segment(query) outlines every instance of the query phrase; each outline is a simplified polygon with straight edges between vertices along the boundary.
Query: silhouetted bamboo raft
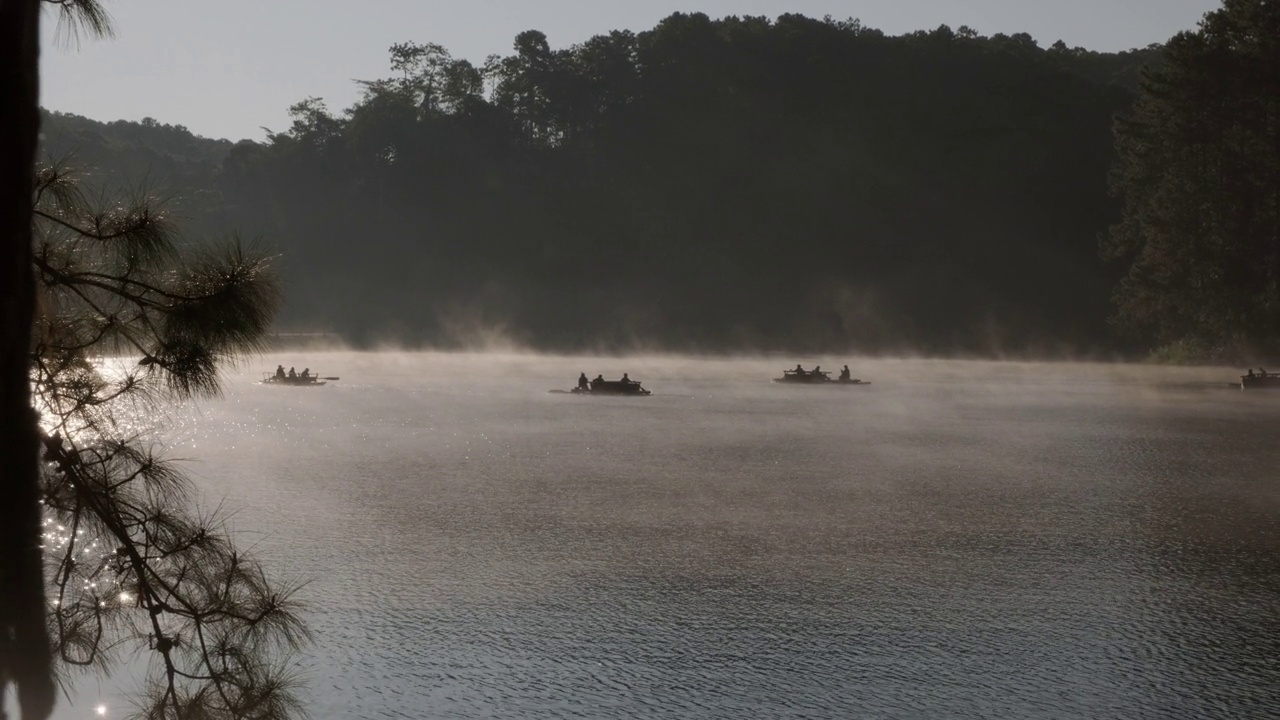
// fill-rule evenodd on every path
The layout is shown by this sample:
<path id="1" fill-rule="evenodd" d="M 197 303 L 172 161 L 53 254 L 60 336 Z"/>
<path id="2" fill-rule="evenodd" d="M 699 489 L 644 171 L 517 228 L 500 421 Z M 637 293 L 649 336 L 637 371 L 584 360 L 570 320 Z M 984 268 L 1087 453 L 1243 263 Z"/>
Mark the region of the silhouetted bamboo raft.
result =
<path id="1" fill-rule="evenodd" d="M 586 387 L 579 386 L 569 390 L 552 389 L 549 393 L 602 396 L 646 396 L 651 395 L 651 391 L 643 388 L 640 382 L 631 380 L 606 380 L 599 379 L 590 381 Z"/>
<path id="2" fill-rule="evenodd" d="M 1256 374 L 1251 368 L 1247 374 L 1241 376 L 1239 387 L 1242 389 L 1280 389 L 1280 373 L 1272 372 L 1268 372 L 1260 369 Z"/>
<path id="3" fill-rule="evenodd" d="M 845 377 L 835 379 L 829 378 L 830 372 L 817 370 L 813 371 L 793 370 L 784 370 L 782 378 L 774 378 L 772 382 L 777 383 L 811 385 L 843 385 L 847 386 L 860 385 L 869 385 L 872 383 L 857 378 Z"/>
<path id="4" fill-rule="evenodd" d="M 290 377 L 286 375 L 282 377 L 271 373 L 264 373 L 261 384 L 272 385 L 302 387 L 316 387 L 325 385 L 327 381 L 336 381 L 340 379 L 339 377 L 324 377 L 309 375 L 305 377 L 301 376 Z"/>

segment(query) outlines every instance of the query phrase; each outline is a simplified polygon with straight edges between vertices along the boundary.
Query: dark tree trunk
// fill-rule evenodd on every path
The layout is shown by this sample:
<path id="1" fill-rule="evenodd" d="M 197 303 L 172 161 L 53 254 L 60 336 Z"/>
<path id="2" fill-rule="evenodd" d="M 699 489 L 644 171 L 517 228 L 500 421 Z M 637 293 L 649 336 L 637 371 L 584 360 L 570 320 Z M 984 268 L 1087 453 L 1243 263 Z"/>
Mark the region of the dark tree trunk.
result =
<path id="1" fill-rule="evenodd" d="M 10 680 L 16 685 L 22 720 L 43 720 L 51 713 L 54 697 L 50 644 L 46 632 L 40 534 L 36 424 L 30 396 L 29 369 L 35 296 L 32 263 L 31 213 L 38 126 L 38 23 L 41 0 L 0 0 L 0 127 L 4 135 L 0 143 L 0 692 Z"/>

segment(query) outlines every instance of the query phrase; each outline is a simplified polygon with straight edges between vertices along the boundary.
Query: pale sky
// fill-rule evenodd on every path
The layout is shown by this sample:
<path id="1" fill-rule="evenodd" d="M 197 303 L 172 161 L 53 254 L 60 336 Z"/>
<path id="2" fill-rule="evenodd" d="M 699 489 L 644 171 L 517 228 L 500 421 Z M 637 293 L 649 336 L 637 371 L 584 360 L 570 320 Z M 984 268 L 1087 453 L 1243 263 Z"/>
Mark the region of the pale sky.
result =
<path id="1" fill-rule="evenodd" d="M 103 0 L 114 22 L 117 36 L 107 40 L 55 38 L 55 14 L 46 13 L 42 73 L 42 105 L 100 120 L 155 118 L 164 123 L 180 124 L 203 136 L 263 139 L 263 125 L 277 132 L 288 127 L 287 106 L 312 95 L 322 97 L 334 112 L 350 106 L 360 94 L 352 80 L 390 77 L 386 49 L 395 42 L 440 43 L 454 55 L 479 64 L 489 53 L 509 54 L 515 34 L 531 28 L 545 32 L 553 49 L 565 47 L 614 29 L 646 30 L 671 13 L 701 11 L 711 16 L 803 14 L 812 17 L 858 18 L 866 25 L 893 35 L 948 24 L 954 29 L 966 24 L 983 34 L 1028 32 L 1045 48 L 1059 39 L 1094 50 L 1117 51 L 1165 41 L 1178 31 L 1195 28 L 1203 14 L 1220 6 L 1220 0 L 744 0 L 468 0 L 457 2 L 408 0 Z"/>

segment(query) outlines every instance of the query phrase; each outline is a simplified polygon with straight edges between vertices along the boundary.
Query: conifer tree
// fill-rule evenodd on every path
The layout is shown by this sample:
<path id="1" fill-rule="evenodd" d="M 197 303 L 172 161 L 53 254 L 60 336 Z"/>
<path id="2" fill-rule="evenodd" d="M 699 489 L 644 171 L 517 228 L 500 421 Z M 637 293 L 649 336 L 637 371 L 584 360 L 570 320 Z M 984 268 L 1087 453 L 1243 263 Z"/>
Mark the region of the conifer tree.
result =
<path id="1" fill-rule="evenodd" d="M 172 224 L 151 198 L 111 198 L 99 207 L 86 201 L 74 173 L 63 167 L 36 167 L 39 0 L 0 3 L 0 46 L 7 70 L 0 89 L 0 119 L 14 134 L 0 152 L 0 276 L 4 289 L 0 311 L 0 424 L 4 429 L 0 458 L 0 692 L 12 681 L 23 720 L 43 719 L 53 710 L 55 671 L 65 680 L 76 667 L 104 669 L 131 652 L 154 653 L 153 672 L 138 699 L 139 718 L 285 718 L 296 711 L 291 653 L 306 636 L 289 588 L 275 585 L 253 558 L 237 549 L 216 518 L 200 516 L 189 508 L 192 488 L 174 466 L 159 457 L 155 438 L 130 428 L 129 415 L 163 409 L 167 402 L 218 393 L 218 369 L 241 353 L 256 349 L 278 305 L 278 284 L 265 256 L 233 243 L 221 251 L 180 244 Z M 45 0 L 60 13 L 64 33 L 110 34 L 109 20 L 96 0 Z"/>
<path id="2" fill-rule="evenodd" d="M 1124 215 L 1104 242 L 1104 252 L 1129 262 L 1129 270 L 1116 294 L 1116 321 L 1125 328 L 1195 356 L 1227 358 L 1280 349 L 1280 4 L 1274 0 L 1225 0 L 1222 8 L 1206 15 L 1197 31 L 1178 34 L 1167 44 L 1162 67 L 1146 72 L 1134 110 L 1116 123 L 1118 158 L 1113 175 L 1113 191 L 1124 200 Z"/>
<path id="3" fill-rule="evenodd" d="M 0 538 L 0 677 L 0 718 L 4 718 L 3 693 L 12 682 L 23 720 L 42 720 L 52 711 L 54 696 L 50 648 L 44 629 L 44 587 L 41 557 L 38 494 L 37 439 L 29 384 L 31 332 L 35 298 L 34 278 L 31 262 L 32 197 L 39 118 L 39 25 L 42 0 L 12 0 L 0 3 L 0 109 L 0 127 L 5 128 L 6 140 L 0 144 L 0 429 Z M 99 35 L 110 34 L 110 24 L 98 0 L 47 0 L 59 13 L 63 29 L 74 35 L 83 30 Z"/>

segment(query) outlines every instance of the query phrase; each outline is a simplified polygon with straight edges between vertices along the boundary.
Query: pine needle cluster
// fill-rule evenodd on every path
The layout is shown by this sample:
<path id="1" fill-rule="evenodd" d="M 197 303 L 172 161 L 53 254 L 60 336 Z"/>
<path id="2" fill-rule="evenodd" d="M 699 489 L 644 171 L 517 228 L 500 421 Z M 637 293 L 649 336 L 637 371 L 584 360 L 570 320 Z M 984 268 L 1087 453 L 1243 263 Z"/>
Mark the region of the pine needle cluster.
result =
<path id="1" fill-rule="evenodd" d="M 34 199 L 34 256 L 39 292 L 31 371 L 43 452 L 42 497 L 46 517 L 45 550 L 50 590 L 49 629 L 65 678 L 75 668 L 105 670 L 137 652 L 154 654 L 147 686 L 137 695 L 138 718 L 283 718 L 298 714 L 294 654 L 309 635 L 297 613 L 296 586 L 276 584 L 252 555 L 238 550 L 216 513 L 204 516 L 192 510 L 192 484 L 129 419 L 175 400 L 219 394 L 219 369 L 260 345 L 281 297 L 269 256 L 235 241 L 218 251 L 183 245 L 170 218 L 146 195 L 89 202 L 74 171 L 62 165 L 39 168 Z"/>

